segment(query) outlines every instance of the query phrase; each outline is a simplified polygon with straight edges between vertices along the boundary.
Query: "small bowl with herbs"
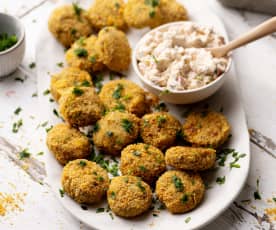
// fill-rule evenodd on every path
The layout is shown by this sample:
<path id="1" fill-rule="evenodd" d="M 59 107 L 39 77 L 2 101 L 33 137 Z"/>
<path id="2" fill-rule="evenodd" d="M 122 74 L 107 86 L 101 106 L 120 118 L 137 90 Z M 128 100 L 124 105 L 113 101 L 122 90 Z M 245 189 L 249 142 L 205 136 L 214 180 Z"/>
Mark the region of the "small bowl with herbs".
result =
<path id="1" fill-rule="evenodd" d="M 25 35 L 24 28 L 20 21 L 16 18 L 8 14 L 0 13 L 0 78 L 8 75 L 15 71 L 22 61 L 24 55 L 25 47 Z"/>

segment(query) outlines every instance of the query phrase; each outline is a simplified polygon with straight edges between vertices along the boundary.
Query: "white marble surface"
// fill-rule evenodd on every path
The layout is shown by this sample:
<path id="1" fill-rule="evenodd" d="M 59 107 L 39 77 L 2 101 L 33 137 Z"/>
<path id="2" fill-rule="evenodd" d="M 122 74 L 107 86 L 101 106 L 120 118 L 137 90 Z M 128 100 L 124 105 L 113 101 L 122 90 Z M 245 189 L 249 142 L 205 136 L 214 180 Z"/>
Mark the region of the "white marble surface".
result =
<path id="1" fill-rule="evenodd" d="M 40 152 L 43 144 L 39 137 L 41 133 L 45 132 L 45 128 L 37 126 L 45 121 L 39 121 L 38 98 L 31 95 L 36 92 L 36 79 L 35 70 L 28 67 L 30 63 L 34 61 L 34 46 L 40 22 L 48 19 L 43 15 L 47 8 L 54 1 L 28 0 L 0 0 L 0 11 L 4 11 L 21 16 L 26 28 L 27 40 L 27 51 L 20 70 L 11 77 L 0 80 L 0 136 L 8 140 L 13 144 L 19 145 L 23 148 L 28 148 L 35 158 L 43 161 L 44 156 L 37 156 L 36 153 Z M 241 93 L 249 128 L 255 129 L 276 142 L 276 67 L 275 63 L 276 51 L 276 40 L 273 35 L 235 51 L 234 55 Z M 12 162 L 8 158 L 0 149 L 0 191 L 27 193 L 24 204 L 21 205 L 24 211 L 15 213 L 9 213 L 5 216 L 0 218 L 0 230 L 17 229 L 64 229 L 68 230 L 75 229 L 88 229 L 63 209 L 46 185 L 43 186 L 35 182 L 22 170 Z M 269 224 L 265 221 L 257 220 L 254 213 L 262 218 L 265 208 L 276 206 L 276 202 L 268 203 L 266 200 L 276 196 L 276 182 L 275 177 L 276 159 L 261 149 L 252 142 L 251 147 L 252 160 L 250 174 L 246 186 L 241 194 L 226 212 L 204 229 L 275 229 L 276 222 Z M 230 38 L 235 37 L 268 18 L 269 16 L 223 8 L 216 0 L 192 0 L 209 6 L 216 14 L 222 18 L 228 31 Z M 263 200 L 254 200 L 253 193 L 256 189 L 256 179 L 260 178 L 260 192 Z M 21 118 L 23 119 L 23 124 L 18 133 L 12 133 L 12 124 Z M 14 115 L 14 110 L 18 107 L 22 107 L 22 112 L 18 115 Z M 27 77 L 23 83 L 13 80 L 17 77 L 23 78 Z M 248 205 L 239 201 L 251 199 Z M 16 186 L 10 186 L 10 181 Z"/>

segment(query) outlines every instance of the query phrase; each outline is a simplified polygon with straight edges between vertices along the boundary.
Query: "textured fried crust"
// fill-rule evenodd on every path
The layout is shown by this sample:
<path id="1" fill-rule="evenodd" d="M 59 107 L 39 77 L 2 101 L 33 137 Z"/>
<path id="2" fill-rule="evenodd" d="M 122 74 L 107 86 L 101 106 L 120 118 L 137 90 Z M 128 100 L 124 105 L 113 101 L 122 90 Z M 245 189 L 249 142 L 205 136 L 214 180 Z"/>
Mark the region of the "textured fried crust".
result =
<path id="1" fill-rule="evenodd" d="M 139 117 L 145 114 L 148 109 L 148 103 L 147 105 L 146 95 L 145 91 L 136 84 L 128 80 L 122 79 L 114 80 L 109 82 L 104 85 L 99 95 L 100 98 L 108 110 L 113 110 L 117 108 L 116 107 L 124 105 L 125 110 L 138 116 Z"/>
<path id="2" fill-rule="evenodd" d="M 121 156 L 120 169 L 123 175 L 130 175 L 140 177 L 145 181 L 150 184 L 158 178 L 160 174 L 164 172 L 166 168 L 164 156 L 160 150 L 153 146 L 141 143 L 137 144 L 133 144 L 128 146 L 121 151 Z"/>
<path id="3" fill-rule="evenodd" d="M 77 87 L 78 91 L 79 90 L 83 92 L 79 95 L 74 93 L 74 89 L 77 89 L 73 87 L 67 89 L 62 95 L 59 101 L 60 105 L 60 112 L 65 121 L 69 123 L 72 126 L 77 127 L 81 127 L 95 124 L 96 121 L 100 119 L 104 111 L 104 107 L 98 96 L 95 91 L 93 87 Z"/>
<path id="4" fill-rule="evenodd" d="M 158 180 L 156 184 L 156 194 L 160 201 L 164 203 L 168 210 L 172 213 L 184 213 L 189 211 L 195 208 L 202 200 L 204 195 L 205 189 L 203 182 L 199 174 L 172 170 L 173 171 L 168 171 L 163 174 Z M 182 187 L 179 185 L 182 184 Z"/>
<path id="5" fill-rule="evenodd" d="M 49 149 L 53 154 L 60 164 L 64 165 L 72 160 L 89 157 L 90 153 L 90 143 L 88 138 L 76 129 L 73 128 L 64 123 L 62 123 L 54 126 L 47 134 L 47 138 L 46 142 Z"/>
<path id="6" fill-rule="evenodd" d="M 81 37 L 84 36 L 84 37 L 88 36 L 93 32 L 92 27 L 87 16 L 87 13 L 83 10 L 81 10 L 80 15 L 76 14 L 72 5 L 65 5 L 55 9 L 51 14 L 48 22 L 48 26 L 49 30 L 54 36 L 58 41 L 66 47 L 70 47 L 73 43 Z"/>
<path id="7" fill-rule="evenodd" d="M 189 114 L 183 126 L 184 135 L 184 139 L 189 142 L 194 146 L 198 146 L 216 148 L 222 145 L 227 139 L 229 135 L 230 131 L 230 126 L 225 116 L 219 113 L 212 111 L 199 111 Z"/>
<path id="8" fill-rule="evenodd" d="M 69 66 L 76 67 L 80 69 L 85 70 L 89 72 L 94 72 L 98 71 L 103 70 L 104 66 L 102 62 L 102 59 L 100 55 L 96 50 L 96 45 L 97 37 L 93 35 L 89 36 L 91 37 L 85 38 L 81 38 L 73 44 L 71 48 L 66 52 L 65 58 Z M 87 55 L 82 56 L 78 56 L 78 51 L 81 49 L 87 52 Z"/>
<path id="9" fill-rule="evenodd" d="M 96 42 L 96 50 L 102 58 L 102 62 L 111 70 L 119 72 L 120 71 L 127 70 L 129 66 L 131 59 L 131 49 L 126 34 L 119 30 L 118 30 L 114 27 L 106 27 L 99 32 L 97 41 Z"/>
<path id="10" fill-rule="evenodd" d="M 173 145 L 176 139 L 176 137 L 178 133 L 181 129 L 181 125 L 179 121 L 174 117 L 170 114 L 166 112 L 157 112 L 155 113 L 147 114 L 143 116 L 140 122 L 140 134 L 142 138 L 145 143 L 150 144 L 162 150 L 167 148 Z"/>
<path id="11" fill-rule="evenodd" d="M 70 87 L 77 86 L 82 86 L 80 85 L 85 84 L 88 86 L 92 86 L 93 84 L 91 78 L 91 77 L 88 72 L 78 69 L 80 68 L 71 67 L 67 67 L 63 69 L 62 70 L 62 71 L 56 74 L 52 75 L 51 80 L 50 90 L 53 97 L 56 101 L 58 101 L 61 95 L 64 90 Z"/>
<path id="12" fill-rule="evenodd" d="M 133 114 L 128 113 L 124 112 L 114 111 L 115 112 L 110 112 L 100 120 L 97 122 L 96 129 L 93 134 L 93 142 L 98 148 L 106 153 L 113 155 L 118 155 L 123 148 L 129 144 L 133 143 L 137 139 L 139 132 L 139 123 L 140 119 Z"/>
<path id="13" fill-rule="evenodd" d="M 67 194 L 78 203 L 93 204 L 98 203 L 106 194 L 109 184 L 109 179 L 106 171 L 94 162 L 89 161 L 84 159 L 77 159 L 79 160 L 70 161 L 64 168 L 62 172 L 62 176 L 61 181 L 63 188 L 66 194 Z"/>
<path id="14" fill-rule="evenodd" d="M 200 171 L 209 169 L 213 167 L 215 163 L 216 157 L 216 152 L 214 149 L 208 148 L 196 148 L 192 147 L 176 146 L 177 147 L 172 147 L 167 150 L 165 156 L 166 164 L 180 170 L 189 170 Z"/>
<path id="15" fill-rule="evenodd" d="M 129 0 L 125 7 L 124 16 L 126 22 L 127 22 L 128 26 L 138 28 L 149 27 L 153 28 L 165 23 L 176 21 L 187 20 L 187 11 L 183 5 L 174 0 L 162 0 L 158 1 L 144 0 Z"/>
<path id="16" fill-rule="evenodd" d="M 149 185 L 142 181 L 140 178 L 132 176 L 120 176 L 112 179 L 107 193 L 108 203 L 111 209 L 115 214 L 119 216 L 128 218 L 137 216 L 143 213 L 149 209 L 152 201 L 152 193 Z"/>
<path id="17" fill-rule="evenodd" d="M 123 15 L 125 4 L 123 0 L 96 0 L 88 11 L 88 15 L 91 23 L 95 28 L 100 29 L 101 29 L 108 26 L 113 26 L 119 29 L 125 30 L 127 27 L 126 23 L 125 23 Z"/>

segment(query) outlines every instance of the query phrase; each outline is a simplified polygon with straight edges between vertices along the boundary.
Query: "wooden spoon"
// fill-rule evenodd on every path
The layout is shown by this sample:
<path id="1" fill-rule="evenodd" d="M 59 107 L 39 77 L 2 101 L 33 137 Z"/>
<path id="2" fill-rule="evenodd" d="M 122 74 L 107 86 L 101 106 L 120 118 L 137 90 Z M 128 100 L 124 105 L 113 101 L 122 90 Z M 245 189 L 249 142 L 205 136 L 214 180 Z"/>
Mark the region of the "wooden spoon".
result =
<path id="1" fill-rule="evenodd" d="M 275 32 L 276 32 L 276 16 L 275 16 L 259 25 L 243 35 L 224 45 L 219 47 L 209 48 L 208 50 L 212 53 L 214 57 L 222 57 L 226 55 L 231 51 L 263 37 Z"/>

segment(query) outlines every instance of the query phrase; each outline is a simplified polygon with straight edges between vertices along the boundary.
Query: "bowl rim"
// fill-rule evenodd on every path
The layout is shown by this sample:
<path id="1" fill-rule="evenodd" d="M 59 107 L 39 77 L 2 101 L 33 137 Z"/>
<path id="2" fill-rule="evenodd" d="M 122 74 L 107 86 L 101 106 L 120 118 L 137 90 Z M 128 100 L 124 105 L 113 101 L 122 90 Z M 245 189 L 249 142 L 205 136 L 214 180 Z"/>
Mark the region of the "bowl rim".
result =
<path id="1" fill-rule="evenodd" d="M 226 74 L 230 69 L 232 65 L 232 56 L 230 52 L 228 56 L 229 57 L 228 64 L 224 72 L 220 75 L 213 81 L 205 85 L 198 88 L 185 90 L 169 90 L 166 88 L 158 86 L 154 84 L 143 76 L 138 67 L 138 62 L 136 56 L 138 48 L 144 40 L 148 35 L 149 34 L 154 32 L 163 28 L 181 24 L 192 23 L 204 26 L 206 27 L 206 25 L 197 22 L 189 21 L 176 21 L 178 22 L 173 22 L 164 24 L 151 30 L 144 34 L 136 44 L 132 55 L 132 65 L 134 69 L 135 72 L 142 81 L 143 82 L 149 86 L 153 88 L 162 92 L 164 92 L 167 90 L 169 91 L 165 93 L 172 94 L 183 94 L 197 92 L 211 87 L 224 78 Z M 228 39 L 227 38 L 223 36 L 227 43 Z"/>
<path id="2" fill-rule="evenodd" d="M 20 46 L 23 41 L 24 41 L 25 35 L 25 30 L 23 25 L 21 21 L 16 17 L 12 15 L 0 12 L 0 16 L 1 15 L 8 18 L 8 20 L 12 20 L 17 21 L 15 22 L 19 25 L 20 29 L 21 35 L 16 44 L 15 44 L 9 48 L 5 50 L 0 52 L 0 56 L 4 56 L 6 54 L 11 52 L 19 46 Z"/>

